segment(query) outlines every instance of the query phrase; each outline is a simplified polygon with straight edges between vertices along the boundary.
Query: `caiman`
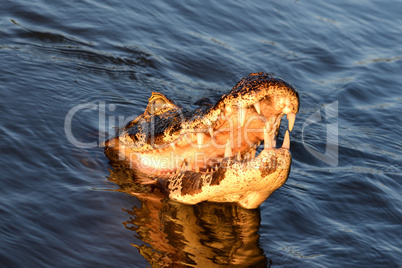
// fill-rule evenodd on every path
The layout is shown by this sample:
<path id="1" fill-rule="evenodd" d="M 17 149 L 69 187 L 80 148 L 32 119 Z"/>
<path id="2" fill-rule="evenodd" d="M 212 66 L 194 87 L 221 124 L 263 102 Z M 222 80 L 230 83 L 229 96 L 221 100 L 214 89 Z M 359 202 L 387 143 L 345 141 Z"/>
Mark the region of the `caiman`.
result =
<path id="1" fill-rule="evenodd" d="M 205 201 L 220 202 L 236 202 L 244 208 L 253 209 L 259 207 L 273 192 L 284 184 L 289 176 L 291 160 L 289 132 L 293 128 L 296 115 L 299 109 L 299 96 L 294 87 L 290 84 L 270 73 L 253 73 L 241 79 L 228 94 L 224 94 L 214 105 L 206 97 L 196 103 L 197 107 L 193 110 L 178 106 L 174 101 L 160 93 L 152 93 L 144 113 L 120 129 L 117 136 L 107 141 L 105 151 L 111 161 L 123 160 L 135 174 L 136 183 L 153 185 L 158 188 L 171 199 L 186 204 L 194 204 Z M 275 148 L 282 116 L 287 115 L 288 125 L 281 148 Z M 264 140 L 264 149 L 258 155 L 257 148 Z"/>

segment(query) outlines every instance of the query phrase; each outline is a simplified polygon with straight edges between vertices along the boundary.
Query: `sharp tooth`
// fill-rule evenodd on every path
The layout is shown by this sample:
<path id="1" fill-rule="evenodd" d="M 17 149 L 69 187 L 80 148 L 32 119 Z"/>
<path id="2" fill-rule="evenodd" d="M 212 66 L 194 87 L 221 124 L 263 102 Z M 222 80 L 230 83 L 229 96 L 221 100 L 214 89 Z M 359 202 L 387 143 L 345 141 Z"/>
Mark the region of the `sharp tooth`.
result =
<path id="1" fill-rule="evenodd" d="M 257 150 L 256 149 L 252 149 L 250 152 L 251 158 L 254 158 L 256 156 Z"/>
<path id="2" fill-rule="evenodd" d="M 217 171 L 218 169 L 218 165 L 215 165 L 214 170 Z"/>
<path id="3" fill-rule="evenodd" d="M 242 126 L 244 125 L 247 113 L 247 108 L 239 108 L 239 113 L 240 125 Z"/>
<path id="4" fill-rule="evenodd" d="M 289 151 L 290 147 L 290 143 L 289 132 L 288 129 L 285 134 L 282 146 L 282 148 L 288 149 Z"/>
<path id="5" fill-rule="evenodd" d="M 240 152 L 240 150 L 237 154 L 237 158 L 236 156 L 237 161 L 241 161 L 242 160 Z"/>
<path id="6" fill-rule="evenodd" d="M 198 132 L 197 135 L 197 142 L 199 149 L 201 149 L 205 135 L 204 133 Z"/>
<path id="7" fill-rule="evenodd" d="M 213 129 L 211 126 L 209 129 L 210 136 L 212 137 L 213 135 Z"/>
<path id="8" fill-rule="evenodd" d="M 260 102 L 259 101 L 255 103 L 254 102 L 254 107 L 259 115 L 260 113 Z"/>
<path id="9" fill-rule="evenodd" d="M 198 173 L 200 172 L 200 168 L 199 165 L 197 165 L 196 170 L 197 174 Z"/>
<path id="10" fill-rule="evenodd" d="M 288 124 L 288 128 L 290 132 L 292 131 L 295 121 L 296 114 L 294 113 L 289 113 L 288 115 L 287 113 Z"/>
<path id="11" fill-rule="evenodd" d="M 170 145 L 173 149 L 173 150 L 177 149 L 175 147 L 175 143 L 171 142 L 173 143 L 170 143 Z"/>
<path id="12" fill-rule="evenodd" d="M 271 141 L 270 136 L 268 130 L 267 131 L 266 127 L 264 127 L 264 149 L 268 149 L 272 148 L 272 139 Z"/>
<path id="13" fill-rule="evenodd" d="M 270 133 L 272 129 L 271 128 L 271 124 L 269 122 L 265 122 L 265 128 L 268 133 Z"/>
<path id="14" fill-rule="evenodd" d="M 182 166 L 181 169 L 185 171 L 189 170 L 190 166 L 188 162 L 186 162 L 186 160 L 182 162 Z"/>
<path id="15" fill-rule="evenodd" d="M 232 151 L 230 145 L 230 141 L 228 141 L 227 145 L 226 145 L 224 158 L 231 157 L 232 157 Z"/>

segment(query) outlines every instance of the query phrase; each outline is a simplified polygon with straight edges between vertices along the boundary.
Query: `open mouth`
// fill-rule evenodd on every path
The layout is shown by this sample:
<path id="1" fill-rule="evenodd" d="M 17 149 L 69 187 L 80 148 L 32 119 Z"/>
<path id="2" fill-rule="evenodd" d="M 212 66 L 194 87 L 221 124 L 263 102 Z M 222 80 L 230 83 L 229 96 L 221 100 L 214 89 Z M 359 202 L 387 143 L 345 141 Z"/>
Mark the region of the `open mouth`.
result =
<path id="1" fill-rule="evenodd" d="M 214 105 L 204 99 L 195 110 L 188 110 L 175 105 L 173 101 L 159 93 L 153 93 L 143 114 L 139 116 L 121 129 L 118 137 L 107 141 L 105 151 L 109 158 L 121 160 L 129 164 L 135 175 L 135 182 L 143 184 L 153 184 L 171 199 L 187 204 L 196 204 L 203 201 L 224 202 L 236 202 L 247 209 L 256 208 L 287 180 L 290 171 L 291 161 L 289 132 L 293 129 L 296 115 L 299 109 L 299 97 L 293 86 L 280 79 L 265 73 L 254 73 L 240 80 L 230 92 L 222 96 Z M 288 122 L 288 128 L 285 133 L 282 146 L 277 148 L 277 142 L 281 121 L 285 114 Z"/>
<path id="2" fill-rule="evenodd" d="M 163 137 L 163 141 L 159 138 L 160 143 L 153 143 L 152 149 L 136 154 L 137 161 L 141 166 L 141 170 L 159 177 L 168 176 L 172 174 L 183 172 L 212 173 L 216 171 L 225 163 L 240 163 L 246 167 L 258 160 L 259 156 L 281 150 L 289 150 L 290 146 L 289 133 L 293 128 L 298 107 L 294 107 L 296 102 L 284 94 L 268 94 L 257 100 L 242 98 L 240 101 L 236 99 L 224 98 L 199 120 L 181 123 L 181 132 L 173 133 L 169 136 L 166 131 Z M 276 148 L 276 143 L 283 114 L 287 116 L 288 126 L 281 148 Z"/>

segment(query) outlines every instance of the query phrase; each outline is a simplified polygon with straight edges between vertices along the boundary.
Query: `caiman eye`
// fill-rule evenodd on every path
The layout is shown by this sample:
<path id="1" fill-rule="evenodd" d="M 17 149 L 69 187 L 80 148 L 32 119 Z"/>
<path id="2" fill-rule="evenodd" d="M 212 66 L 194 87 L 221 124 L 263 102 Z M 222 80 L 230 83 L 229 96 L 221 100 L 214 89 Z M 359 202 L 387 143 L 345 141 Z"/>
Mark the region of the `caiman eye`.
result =
<path id="1" fill-rule="evenodd" d="M 153 115 L 156 112 L 163 106 L 167 103 L 166 102 L 164 99 L 160 98 L 156 98 L 150 102 L 148 110 L 149 114 Z"/>

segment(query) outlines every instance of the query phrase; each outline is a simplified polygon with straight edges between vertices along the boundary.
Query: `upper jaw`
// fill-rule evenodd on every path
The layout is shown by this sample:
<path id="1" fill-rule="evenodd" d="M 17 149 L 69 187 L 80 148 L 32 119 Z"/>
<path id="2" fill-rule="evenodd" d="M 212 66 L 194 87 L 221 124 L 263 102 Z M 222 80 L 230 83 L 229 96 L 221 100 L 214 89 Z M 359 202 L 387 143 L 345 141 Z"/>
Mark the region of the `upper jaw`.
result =
<path id="1" fill-rule="evenodd" d="M 230 120 L 233 125 L 238 128 L 246 128 L 251 125 L 256 129 L 264 130 L 270 133 L 274 131 L 276 137 L 278 134 L 280 123 L 283 115 L 287 115 L 289 131 L 292 131 L 299 108 L 299 97 L 297 92 L 293 86 L 278 78 L 274 77 L 270 74 L 262 73 L 256 73 L 244 78 L 232 89 L 230 93 L 222 96 L 220 100 L 202 117 L 182 124 L 181 134 L 189 132 L 193 132 L 197 133 L 197 143 L 201 146 L 205 134 L 212 136 L 214 132 L 225 126 L 225 121 Z M 259 141 L 266 140 L 265 136 L 259 135 Z M 259 119 L 261 122 L 256 124 Z"/>
<path id="2" fill-rule="evenodd" d="M 248 161 L 256 157 L 257 146 L 264 140 L 264 150 L 276 150 L 276 142 L 282 117 L 287 114 L 289 132 L 293 129 L 296 114 L 299 108 L 299 96 L 293 87 L 282 80 L 263 73 L 244 78 L 235 86 L 229 94 L 222 96 L 214 106 L 200 111 L 201 113 L 182 121 L 178 125 L 172 121 L 168 124 L 170 129 L 178 129 L 174 131 L 164 131 L 158 138 L 158 143 L 136 142 L 127 132 L 120 136 L 120 141 L 132 149 L 137 155 L 140 160 L 147 157 L 154 159 L 162 157 L 169 158 L 173 156 L 181 156 L 182 160 L 177 161 L 163 168 L 157 167 L 151 167 L 152 172 L 176 172 L 182 170 L 191 170 L 197 172 L 212 170 L 226 158 L 232 158 L 238 161 Z M 171 102 L 169 110 L 170 116 L 182 115 L 183 110 Z M 149 125 L 152 117 L 145 114 L 134 120 L 140 124 Z M 196 153 L 201 153 L 205 156 L 205 160 L 201 165 L 197 165 L 193 160 Z M 282 149 L 290 150 L 289 133 L 287 130 Z"/>

